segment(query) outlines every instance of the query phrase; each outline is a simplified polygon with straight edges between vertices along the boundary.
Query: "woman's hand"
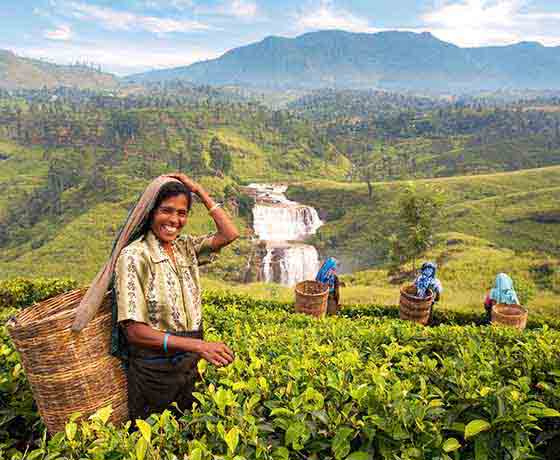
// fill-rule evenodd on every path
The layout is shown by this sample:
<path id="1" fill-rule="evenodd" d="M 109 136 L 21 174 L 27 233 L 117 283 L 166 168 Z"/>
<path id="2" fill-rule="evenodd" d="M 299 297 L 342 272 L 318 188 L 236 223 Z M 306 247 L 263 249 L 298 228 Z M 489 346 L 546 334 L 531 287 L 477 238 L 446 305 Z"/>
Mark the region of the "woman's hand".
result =
<path id="1" fill-rule="evenodd" d="M 202 190 L 202 186 L 183 173 L 172 173 L 167 176 L 172 177 L 177 179 L 183 183 L 191 192 L 197 195 L 199 195 L 200 191 Z"/>
<path id="2" fill-rule="evenodd" d="M 218 342 L 204 342 L 200 345 L 200 349 L 198 352 L 201 357 L 212 364 L 218 367 L 228 366 L 234 359 L 233 353 L 224 343 Z"/>

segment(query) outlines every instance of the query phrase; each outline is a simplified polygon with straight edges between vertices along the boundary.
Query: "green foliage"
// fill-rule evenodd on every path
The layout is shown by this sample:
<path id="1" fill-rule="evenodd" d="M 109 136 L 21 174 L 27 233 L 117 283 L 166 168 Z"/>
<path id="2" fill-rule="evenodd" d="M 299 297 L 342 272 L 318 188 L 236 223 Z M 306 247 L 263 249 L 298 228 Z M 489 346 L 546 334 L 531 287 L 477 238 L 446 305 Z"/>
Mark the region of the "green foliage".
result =
<path id="1" fill-rule="evenodd" d="M 414 186 L 419 193 L 427 193 L 434 188 L 440 191 L 445 197 L 440 220 L 435 232 L 456 232 L 485 240 L 499 248 L 509 248 L 516 252 L 535 251 L 554 257 L 560 253 L 560 245 L 557 236 L 558 230 L 555 215 L 560 194 L 559 180 L 560 168 L 550 167 L 541 169 L 499 174 L 457 177 L 415 181 Z M 389 237 L 400 224 L 399 219 L 399 198 L 408 183 L 398 182 L 372 184 L 375 203 L 370 202 L 366 185 L 314 180 L 291 186 L 288 191 L 289 198 L 315 207 L 328 221 L 318 231 L 312 242 L 323 252 L 336 253 L 342 260 L 349 259 L 353 270 L 381 266 L 387 261 L 391 244 Z"/>
<path id="2" fill-rule="evenodd" d="M 195 392 L 197 402 L 189 413 L 174 415 L 168 411 L 132 422 L 139 430 L 130 432 L 130 423 L 118 428 L 108 422 L 111 408 L 104 408 L 82 422 L 73 415 L 63 432 L 49 438 L 41 437 L 36 414 L 21 366 L 3 327 L 0 332 L 2 354 L 9 357 L 0 368 L 0 393 L 6 404 L 2 411 L 20 419 L 0 419 L 0 455 L 14 460 L 68 458 L 117 459 L 134 458 L 141 460 L 196 458 L 209 460 L 311 458 L 356 460 L 471 459 L 486 451 L 489 460 L 499 460 L 509 451 L 524 459 L 546 448 L 546 441 L 537 441 L 539 429 L 547 430 L 547 421 L 560 417 L 560 332 L 542 324 L 522 334 L 509 328 L 443 325 L 431 329 L 381 316 L 390 310 L 373 306 L 344 310 L 349 316 L 320 320 L 293 313 L 293 305 L 219 293 L 206 293 L 203 298 L 207 339 L 224 341 L 235 350 L 236 359 L 230 367 L 217 369 L 202 361 L 199 366 L 202 379 Z M 16 378 L 20 380 L 17 390 L 9 389 Z"/>
<path id="3" fill-rule="evenodd" d="M 519 300 L 522 305 L 528 305 L 531 300 L 536 296 L 536 288 L 535 283 L 531 280 L 521 278 L 521 279 L 514 280 L 514 287 L 518 296 Z"/>
<path id="4" fill-rule="evenodd" d="M 417 190 L 414 186 L 410 185 L 403 191 L 399 201 L 399 210 L 396 231 L 391 238 L 391 247 L 390 258 L 393 265 L 397 267 L 411 260 L 414 272 L 416 268 L 416 260 L 433 245 L 434 234 L 439 222 L 440 215 L 444 202 L 443 194 L 440 190 L 434 189 Z"/>
<path id="5" fill-rule="evenodd" d="M 232 167 L 232 159 L 231 154 L 225 145 L 222 144 L 217 137 L 213 137 L 210 142 L 210 147 L 209 145 L 211 162 L 210 164 L 213 169 L 227 175 L 231 171 Z"/>
<path id="6" fill-rule="evenodd" d="M 77 283 L 73 280 L 69 278 L 58 279 L 40 278 L 31 279 L 19 277 L 0 281 L 0 308 L 4 309 L 15 308 L 22 308 L 58 294 L 72 289 L 76 287 Z"/>
<path id="7" fill-rule="evenodd" d="M 560 293 L 560 270 L 557 269 L 552 277 L 551 282 L 551 287 L 555 293 Z"/>

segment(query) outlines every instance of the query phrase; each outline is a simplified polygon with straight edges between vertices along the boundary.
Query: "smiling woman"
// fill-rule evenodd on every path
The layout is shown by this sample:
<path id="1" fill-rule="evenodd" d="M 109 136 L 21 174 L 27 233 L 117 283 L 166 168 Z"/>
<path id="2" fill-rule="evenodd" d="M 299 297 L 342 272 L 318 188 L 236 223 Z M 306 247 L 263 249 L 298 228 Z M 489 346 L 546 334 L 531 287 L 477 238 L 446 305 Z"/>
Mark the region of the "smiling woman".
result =
<path id="1" fill-rule="evenodd" d="M 107 270 L 111 273 L 114 295 L 112 352 L 127 363 L 129 415 L 132 420 L 148 417 L 152 412 L 161 412 L 175 401 L 181 410 L 188 410 L 192 403 L 192 392 L 198 376 L 197 363 L 202 358 L 217 366 L 225 366 L 233 361 L 233 353 L 224 343 L 203 341 L 203 331 L 199 266 L 211 262 L 219 250 L 236 239 L 240 235 L 228 215 L 219 207 L 202 187 L 182 173 L 159 177 L 149 185 L 128 218 L 115 245 L 112 260 L 117 259 L 111 270 L 111 262 Z M 216 232 L 208 235 L 196 236 L 180 234 L 187 222 L 194 193 L 207 208 L 216 225 Z M 94 302 L 85 299 L 84 304 Z M 95 290 L 96 280 L 91 289 Z"/>

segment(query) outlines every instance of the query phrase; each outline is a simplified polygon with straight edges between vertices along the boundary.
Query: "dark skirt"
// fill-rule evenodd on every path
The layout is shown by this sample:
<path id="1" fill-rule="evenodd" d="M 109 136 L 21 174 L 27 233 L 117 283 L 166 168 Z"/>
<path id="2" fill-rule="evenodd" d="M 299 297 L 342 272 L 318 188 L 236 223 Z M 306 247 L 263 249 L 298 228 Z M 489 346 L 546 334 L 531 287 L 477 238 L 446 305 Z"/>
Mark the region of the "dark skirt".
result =
<path id="1" fill-rule="evenodd" d="M 195 384 L 199 378 L 197 367 L 199 356 L 194 353 L 186 352 L 170 353 L 166 355 L 162 351 L 158 351 L 141 348 L 129 345 L 128 390 L 129 416 L 134 426 L 134 420 L 147 418 L 151 413 L 160 413 L 169 407 L 171 403 L 176 402 L 181 411 L 189 410 L 194 400 L 192 394 Z M 173 333 L 173 335 L 202 339 L 203 334 L 202 330 L 193 332 Z"/>
<path id="2" fill-rule="evenodd" d="M 327 304 L 327 314 L 330 315 L 336 315 L 339 309 L 339 306 L 337 301 L 334 296 L 334 295 L 329 294 Z"/>

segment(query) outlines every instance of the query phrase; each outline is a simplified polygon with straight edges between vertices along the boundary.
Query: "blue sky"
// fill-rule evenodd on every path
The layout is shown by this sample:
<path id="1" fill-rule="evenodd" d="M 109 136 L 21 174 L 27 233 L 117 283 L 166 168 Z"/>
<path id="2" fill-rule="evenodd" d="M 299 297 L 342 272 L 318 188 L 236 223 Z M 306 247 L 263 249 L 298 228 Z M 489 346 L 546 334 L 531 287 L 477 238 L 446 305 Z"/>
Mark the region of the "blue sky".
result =
<path id="1" fill-rule="evenodd" d="M 334 29 L 372 33 L 384 30 L 430 31 L 438 38 L 462 46 L 504 45 L 524 40 L 537 41 L 547 46 L 560 46 L 560 0 L 275 0 L 0 0 L 0 49 L 8 49 L 24 56 L 46 59 L 58 63 L 85 61 L 100 64 L 103 70 L 122 75 L 153 69 L 186 65 L 196 61 L 216 57 L 229 49 L 258 41 L 269 35 L 292 37 L 315 30 Z"/>

